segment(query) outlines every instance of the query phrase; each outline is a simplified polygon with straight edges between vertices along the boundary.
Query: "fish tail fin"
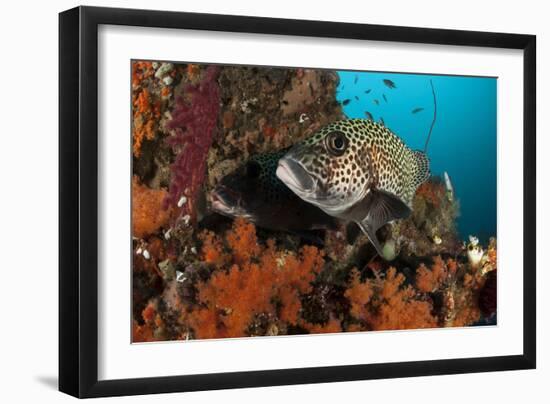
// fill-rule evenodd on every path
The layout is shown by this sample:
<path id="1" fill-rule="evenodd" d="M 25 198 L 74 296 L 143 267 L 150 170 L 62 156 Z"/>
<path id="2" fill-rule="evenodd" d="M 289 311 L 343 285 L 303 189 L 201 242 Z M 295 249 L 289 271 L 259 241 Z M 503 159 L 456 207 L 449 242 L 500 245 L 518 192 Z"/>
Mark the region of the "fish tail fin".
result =
<path id="1" fill-rule="evenodd" d="M 413 151 L 414 166 L 412 182 L 415 190 L 419 186 L 427 180 L 430 176 L 429 160 L 427 156 L 424 152 L 420 151 Z"/>

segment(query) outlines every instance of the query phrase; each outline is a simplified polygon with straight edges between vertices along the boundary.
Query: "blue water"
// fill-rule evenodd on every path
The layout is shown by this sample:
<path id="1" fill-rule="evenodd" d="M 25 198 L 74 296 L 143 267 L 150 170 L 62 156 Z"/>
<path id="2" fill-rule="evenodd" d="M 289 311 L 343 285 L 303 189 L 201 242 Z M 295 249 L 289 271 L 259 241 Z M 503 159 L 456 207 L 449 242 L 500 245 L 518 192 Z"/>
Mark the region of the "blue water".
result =
<path id="1" fill-rule="evenodd" d="M 386 126 L 403 139 L 408 146 L 422 151 L 432 122 L 434 108 L 430 79 L 434 85 L 437 101 L 437 117 L 428 148 L 432 174 L 442 176 L 445 171 L 450 175 L 455 194 L 460 204 L 460 216 L 458 220 L 458 229 L 464 240 L 470 235 L 477 235 L 482 241 L 496 235 L 496 190 L 497 174 L 496 157 L 497 137 L 496 133 L 497 79 L 492 78 L 364 72 L 339 71 L 340 82 L 337 91 L 337 100 L 342 103 L 344 112 L 348 118 L 366 118 L 365 110 L 370 112 L 376 121 L 383 117 Z M 389 79 L 395 83 L 396 88 L 391 89 L 383 83 L 383 79 Z M 416 114 L 411 113 L 414 108 L 425 108 Z M 378 106 L 373 100 L 378 100 Z"/>

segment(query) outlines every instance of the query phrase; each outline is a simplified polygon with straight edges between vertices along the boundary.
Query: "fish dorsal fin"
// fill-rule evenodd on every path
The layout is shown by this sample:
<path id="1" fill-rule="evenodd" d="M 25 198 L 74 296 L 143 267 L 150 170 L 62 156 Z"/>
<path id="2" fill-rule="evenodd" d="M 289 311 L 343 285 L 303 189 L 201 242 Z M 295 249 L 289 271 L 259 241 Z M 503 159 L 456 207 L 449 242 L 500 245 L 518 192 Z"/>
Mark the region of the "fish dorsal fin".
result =
<path id="1" fill-rule="evenodd" d="M 371 190 L 366 198 L 367 210 L 367 215 L 358 224 L 377 250 L 378 254 L 383 258 L 382 249 L 376 235 L 376 231 L 387 223 L 399 219 L 404 219 L 410 215 L 411 209 L 403 201 L 393 194 L 379 190 Z"/>

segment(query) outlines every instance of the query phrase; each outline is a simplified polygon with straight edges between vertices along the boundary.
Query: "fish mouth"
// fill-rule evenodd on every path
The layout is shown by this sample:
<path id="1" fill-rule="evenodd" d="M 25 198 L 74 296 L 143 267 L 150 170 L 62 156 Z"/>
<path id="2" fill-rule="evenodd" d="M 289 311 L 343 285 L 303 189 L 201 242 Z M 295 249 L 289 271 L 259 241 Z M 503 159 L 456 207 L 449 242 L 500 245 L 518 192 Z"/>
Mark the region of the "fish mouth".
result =
<path id="1" fill-rule="evenodd" d="M 240 197 L 237 193 L 226 187 L 222 185 L 217 185 L 210 195 L 211 203 L 211 209 L 215 212 L 219 213 L 226 216 L 234 217 L 239 215 Z"/>
<path id="2" fill-rule="evenodd" d="M 276 172 L 276 176 L 293 191 L 302 194 L 310 194 L 314 192 L 316 183 L 309 172 L 298 162 L 291 158 L 284 157 L 279 160 Z"/>

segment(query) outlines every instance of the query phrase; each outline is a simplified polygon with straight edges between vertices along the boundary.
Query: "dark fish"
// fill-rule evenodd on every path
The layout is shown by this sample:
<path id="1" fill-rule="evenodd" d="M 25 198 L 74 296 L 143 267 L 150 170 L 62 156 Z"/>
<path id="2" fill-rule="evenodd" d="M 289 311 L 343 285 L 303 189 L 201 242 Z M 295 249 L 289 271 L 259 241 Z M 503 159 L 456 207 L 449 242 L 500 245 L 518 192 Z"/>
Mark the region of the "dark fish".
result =
<path id="1" fill-rule="evenodd" d="M 321 229 L 332 229 L 336 227 L 336 219 L 328 215 L 318 208 L 311 205 L 304 201 L 295 194 L 277 178 L 276 173 L 278 161 L 289 148 L 280 151 L 257 155 L 223 178 L 210 194 L 211 206 L 212 210 L 218 213 L 232 218 L 243 217 L 259 226 L 268 229 L 301 233 L 299 232 Z"/>
<path id="2" fill-rule="evenodd" d="M 365 94 L 369 94 L 371 91 L 371 89 L 369 89 L 365 91 Z"/>
<path id="3" fill-rule="evenodd" d="M 358 76 L 356 75 L 354 79 L 354 84 L 357 84 L 358 80 Z"/>
<path id="4" fill-rule="evenodd" d="M 374 121 L 373 115 L 368 111 L 365 111 L 365 116 L 369 119 L 373 121 Z"/>
<path id="5" fill-rule="evenodd" d="M 343 100 L 342 104 L 345 106 L 349 104 L 351 100 L 350 99 L 346 99 L 344 100 Z"/>
<path id="6" fill-rule="evenodd" d="M 379 100 L 378 99 L 374 99 L 373 102 L 377 105 L 379 105 Z"/>
<path id="7" fill-rule="evenodd" d="M 383 82 L 388 88 L 393 89 L 397 88 L 395 84 L 392 80 L 387 79 L 383 79 Z"/>
<path id="8" fill-rule="evenodd" d="M 417 188 L 430 177 L 429 161 L 425 153 L 410 149 L 399 137 L 386 127 L 372 121 L 363 119 L 353 119 L 334 122 L 324 127 L 310 137 L 292 147 L 279 162 L 276 174 L 293 192 L 305 201 L 321 209 L 329 215 L 357 223 L 383 258 L 382 249 L 375 232 L 388 222 L 409 217 L 412 211 L 412 201 Z"/>
<path id="9" fill-rule="evenodd" d="M 356 98 L 354 99 L 359 100 L 359 97 L 357 96 L 354 97 Z"/>
<path id="10" fill-rule="evenodd" d="M 387 98 L 385 94 L 382 95 L 382 96 L 385 102 L 387 103 Z"/>
<path id="11" fill-rule="evenodd" d="M 416 107 L 418 108 L 414 108 L 411 112 L 413 114 L 415 114 L 424 110 L 424 108 L 420 107 Z"/>

